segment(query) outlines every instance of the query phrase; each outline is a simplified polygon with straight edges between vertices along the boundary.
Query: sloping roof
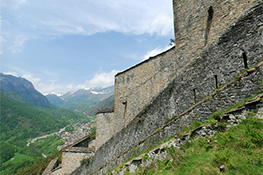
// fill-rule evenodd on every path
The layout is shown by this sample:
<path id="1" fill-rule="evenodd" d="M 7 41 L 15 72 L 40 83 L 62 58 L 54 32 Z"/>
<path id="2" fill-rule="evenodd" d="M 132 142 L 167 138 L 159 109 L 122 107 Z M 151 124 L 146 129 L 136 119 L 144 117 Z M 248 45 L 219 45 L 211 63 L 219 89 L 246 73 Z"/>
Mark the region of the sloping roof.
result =
<path id="1" fill-rule="evenodd" d="M 51 174 L 53 169 L 56 168 L 57 164 L 58 166 L 58 157 L 56 158 L 51 160 L 50 162 L 42 174 L 43 175 L 50 175 Z"/>
<path id="2" fill-rule="evenodd" d="M 89 139 L 90 141 L 90 135 L 83 137 L 82 139 L 72 144 L 71 147 L 73 147 L 79 144 L 80 143 L 85 141 Z"/>
<path id="3" fill-rule="evenodd" d="M 101 110 L 96 113 L 96 114 L 107 113 L 114 113 L 114 109 L 112 108 L 108 108 Z"/>
<path id="4" fill-rule="evenodd" d="M 83 138 L 70 146 L 64 149 L 63 152 L 70 152 L 85 153 L 94 152 L 94 149 L 89 147 L 80 147 L 75 145 L 77 145 L 88 140 L 89 142 L 91 138 L 90 139 L 90 135 L 84 137 Z"/>

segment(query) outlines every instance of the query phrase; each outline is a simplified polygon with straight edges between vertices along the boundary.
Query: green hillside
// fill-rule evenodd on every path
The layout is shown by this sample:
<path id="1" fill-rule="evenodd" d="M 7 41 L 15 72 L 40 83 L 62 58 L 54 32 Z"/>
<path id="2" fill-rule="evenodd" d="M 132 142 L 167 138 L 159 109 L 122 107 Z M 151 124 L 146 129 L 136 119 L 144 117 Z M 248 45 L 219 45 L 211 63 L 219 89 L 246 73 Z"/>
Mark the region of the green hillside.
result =
<path id="1" fill-rule="evenodd" d="M 14 173 L 18 169 L 32 163 L 38 159 L 42 157 L 42 153 L 50 155 L 57 151 L 56 148 L 59 145 L 63 143 L 58 136 L 54 136 L 41 142 L 36 142 L 28 147 L 26 145 L 28 140 L 40 136 L 59 131 L 59 129 L 63 128 L 67 125 L 74 122 L 78 119 L 83 118 L 80 115 L 66 110 L 54 107 L 52 108 L 47 108 L 34 106 L 30 103 L 22 100 L 13 100 L 21 98 L 14 93 L 10 92 L 1 91 L 1 116 L 0 114 L 1 124 L 0 128 L 1 164 L 1 173 L 8 174 Z M 50 144 L 50 147 L 45 146 Z M 43 150 L 49 150 L 44 152 Z"/>
<path id="2" fill-rule="evenodd" d="M 113 95 L 109 97 L 99 103 L 94 106 L 89 110 L 86 112 L 87 114 L 91 115 L 95 115 L 97 112 L 107 108 L 113 108 L 114 104 L 114 95 Z"/>
<path id="3" fill-rule="evenodd" d="M 174 147 L 167 149 L 169 156 L 161 161 L 159 160 L 154 162 L 147 168 L 140 167 L 135 174 L 156 175 L 172 175 L 209 174 L 224 174 L 228 175 L 239 174 L 253 174 L 258 175 L 263 174 L 263 120 L 258 118 L 251 117 L 243 121 L 242 123 L 228 131 L 221 132 L 210 138 L 203 138 L 185 145 L 179 150 Z M 125 172 L 126 175 L 130 174 L 129 172 Z M 211 144 L 207 143 L 210 139 Z M 220 173 L 220 167 L 222 168 Z M 148 157 L 143 158 L 147 159 Z"/>
<path id="4" fill-rule="evenodd" d="M 263 175 L 263 169 L 263 109 L 261 104 L 261 109 L 256 113 L 252 110 L 248 110 L 244 113 L 235 114 L 240 117 L 248 116 L 247 118 L 234 124 L 223 120 L 219 122 L 216 118 L 224 115 L 224 110 L 214 114 L 209 120 L 201 122 L 197 121 L 192 125 L 183 127 L 181 131 L 177 133 L 181 140 L 183 139 L 183 135 L 191 134 L 198 128 L 211 124 L 212 126 L 216 125 L 220 128 L 216 134 L 212 136 L 202 137 L 193 137 L 180 146 L 180 149 L 174 146 L 164 148 L 164 151 L 168 153 L 159 157 L 163 159 L 157 158 L 153 150 L 158 150 L 161 144 L 174 139 L 174 137 L 169 138 L 128 159 L 125 163 L 118 165 L 113 171 L 118 172 L 122 171 L 125 175 L 129 175 L 133 174 L 138 175 L 185 175 L 198 174 L 203 175 L 212 174 L 217 175 L 224 174 L 228 175 L 239 174 Z M 138 167 L 135 173 L 130 173 L 128 167 L 123 166 L 131 160 L 140 160 L 141 157 L 143 163 L 136 165 Z M 113 174 L 110 171 L 107 175 Z M 232 106 L 230 110 L 236 106 Z M 241 103 L 236 105 L 240 106 Z"/>

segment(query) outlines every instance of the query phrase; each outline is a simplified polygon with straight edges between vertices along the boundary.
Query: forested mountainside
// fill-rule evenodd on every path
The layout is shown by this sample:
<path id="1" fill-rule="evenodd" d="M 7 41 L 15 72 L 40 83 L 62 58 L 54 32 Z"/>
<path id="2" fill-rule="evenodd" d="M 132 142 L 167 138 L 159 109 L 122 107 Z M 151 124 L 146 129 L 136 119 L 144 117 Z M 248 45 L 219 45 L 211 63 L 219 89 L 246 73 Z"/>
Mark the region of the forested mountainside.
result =
<path id="1" fill-rule="evenodd" d="M 20 77 L 16 77 L 11 75 L 7 75 L 0 73 L 0 83 L 1 85 L 0 90 L 10 91 L 14 92 L 21 97 L 32 104 L 36 106 L 47 107 L 51 107 L 51 105 L 46 97 L 36 90 L 31 82 L 25 79 Z M 12 98 L 15 99 L 17 98 Z"/>
<path id="2" fill-rule="evenodd" d="M 0 101 L 1 105 L 0 122 L 1 120 L 0 128 L 1 168 L 1 174 L 12 174 L 23 167 L 32 163 L 41 158 L 57 152 L 57 146 L 65 143 L 56 135 L 30 145 L 27 145 L 28 141 L 34 138 L 56 132 L 70 124 L 74 123 L 83 117 L 83 115 L 67 110 L 56 107 L 51 105 L 46 97 L 36 90 L 31 82 L 23 78 L 8 75 L 0 74 L 0 81 L 1 85 L 0 90 Z"/>
<path id="3" fill-rule="evenodd" d="M 15 172 L 18 169 L 24 166 L 32 163 L 38 159 L 42 157 L 42 152 L 39 151 L 42 146 L 46 146 L 47 151 L 50 145 L 45 145 L 45 143 L 36 148 L 34 144 L 26 146 L 28 140 L 36 137 L 59 131 L 62 128 L 83 117 L 73 112 L 58 108 L 47 108 L 35 106 L 30 103 L 26 101 L 18 101 L 13 99 L 13 98 L 22 99 L 18 95 L 12 92 L 5 92 L 1 91 L 1 113 L 0 117 L 1 123 L 0 131 L 1 149 L 1 173 L 7 174 Z M 56 146 L 64 144 L 61 140 L 55 136 L 49 144 L 54 144 L 52 147 L 53 150 L 50 150 L 50 154 L 57 151 Z M 19 160 L 13 161 L 11 159 L 17 156 Z M 45 154 L 49 154 L 48 152 L 45 152 Z M 13 96 L 11 98 L 8 96 Z"/>

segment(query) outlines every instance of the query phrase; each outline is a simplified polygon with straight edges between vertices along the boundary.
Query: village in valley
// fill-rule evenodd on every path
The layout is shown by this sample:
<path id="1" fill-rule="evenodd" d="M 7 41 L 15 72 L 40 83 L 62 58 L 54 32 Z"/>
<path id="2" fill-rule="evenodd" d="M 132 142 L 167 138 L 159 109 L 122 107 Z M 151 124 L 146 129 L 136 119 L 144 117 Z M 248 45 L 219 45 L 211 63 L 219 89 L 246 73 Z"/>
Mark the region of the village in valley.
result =
<path id="1" fill-rule="evenodd" d="M 61 139 L 64 141 L 64 144 L 60 146 L 57 147 L 58 150 L 60 150 L 74 143 L 79 140 L 88 135 L 92 132 L 93 128 L 95 128 L 96 123 L 95 120 L 93 120 L 87 123 L 84 123 L 80 122 L 76 123 L 71 126 L 67 126 L 65 130 L 60 134 Z"/>
<path id="2" fill-rule="evenodd" d="M 71 145 L 86 136 L 87 136 L 93 132 L 91 131 L 95 132 L 96 120 L 94 119 L 87 123 L 83 122 L 78 122 L 70 126 L 70 125 L 65 127 L 61 129 L 57 132 L 42 136 L 32 139 L 31 139 L 27 142 L 26 146 L 29 147 L 29 145 L 37 141 L 41 141 L 41 140 L 54 135 L 60 136 L 64 143 L 63 145 L 57 147 L 58 150 L 60 150 L 70 145 Z"/>

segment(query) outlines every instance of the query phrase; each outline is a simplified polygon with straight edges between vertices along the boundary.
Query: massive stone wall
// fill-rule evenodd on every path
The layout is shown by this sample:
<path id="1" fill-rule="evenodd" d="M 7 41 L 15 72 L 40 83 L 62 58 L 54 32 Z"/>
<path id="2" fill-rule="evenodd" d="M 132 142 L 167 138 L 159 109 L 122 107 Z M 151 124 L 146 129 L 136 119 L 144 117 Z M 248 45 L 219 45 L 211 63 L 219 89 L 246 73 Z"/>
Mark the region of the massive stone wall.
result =
<path id="1" fill-rule="evenodd" d="M 117 120 L 116 126 L 116 130 L 119 131 L 131 121 L 142 109 L 170 83 L 172 79 L 172 75 L 175 71 L 175 62 L 173 61 L 175 57 L 174 47 L 164 52 L 141 63 L 127 70 L 116 75 L 115 80 L 115 106 L 114 110 Z"/>
<path id="2" fill-rule="evenodd" d="M 186 65 L 196 58 L 197 55 L 209 44 L 218 42 L 221 35 L 242 16 L 246 14 L 246 10 L 251 6 L 262 3 L 262 0 L 246 1 L 248 0 L 211 0 L 198 0 L 190 0 L 184 1 L 182 0 L 176 1 L 174 3 L 175 35 L 175 39 L 176 43 L 175 47 L 169 50 L 139 64 L 116 75 L 115 80 L 115 102 L 114 109 L 117 121 L 116 126 L 115 124 L 116 131 L 119 131 L 125 126 L 157 95 L 173 80 L 176 74 L 180 74 L 184 72 Z M 234 45 L 241 50 L 247 51 L 246 49 L 238 45 Z"/>
<path id="3" fill-rule="evenodd" d="M 167 87 L 167 85 L 172 81 L 175 72 L 183 67 L 181 61 L 175 61 L 175 51 L 174 47 L 172 47 L 166 51 L 148 59 L 122 72 L 118 73 L 115 77 L 115 96 L 114 113 L 103 113 L 97 114 L 96 146 L 96 150 L 116 133 L 125 127 L 129 122 L 133 120 L 136 115 L 148 104 L 163 90 Z"/>
<path id="4" fill-rule="evenodd" d="M 174 135 L 184 125 L 188 125 L 194 122 L 194 120 L 206 120 L 212 113 L 228 107 L 240 101 L 245 98 L 262 91 L 263 75 L 263 4 L 261 0 L 259 5 L 255 5 L 248 10 L 224 33 L 218 38 L 217 42 L 208 44 L 205 48 L 190 61 L 179 69 L 174 75 L 172 83 L 160 93 L 157 97 L 150 101 L 148 106 L 143 109 L 129 124 L 98 149 L 90 164 L 81 167 L 72 174 L 88 174 L 93 172 L 100 173 L 105 172 L 120 163 L 124 162 L 128 157 L 145 148 L 150 144 Z M 173 120 L 166 125 L 167 120 L 175 115 L 180 116 L 177 120 Z M 246 70 L 245 67 L 251 67 L 255 65 L 255 68 L 250 69 L 242 74 L 240 73 Z M 219 86 L 226 85 L 222 87 Z"/>
<path id="5" fill-rule="evenodd" d="M 255 5 L 263 2 L 260 0 L 200 0 L 173 0 L 174 10 L 174 27 L 175 31 L 176 51 L 177 58 L 190 60 L 195 58 L 202 50 L 206 46 L 213 42 L 218 42 L 219 37 L 232 25 L 238 20 L 251 5 Z"/>

